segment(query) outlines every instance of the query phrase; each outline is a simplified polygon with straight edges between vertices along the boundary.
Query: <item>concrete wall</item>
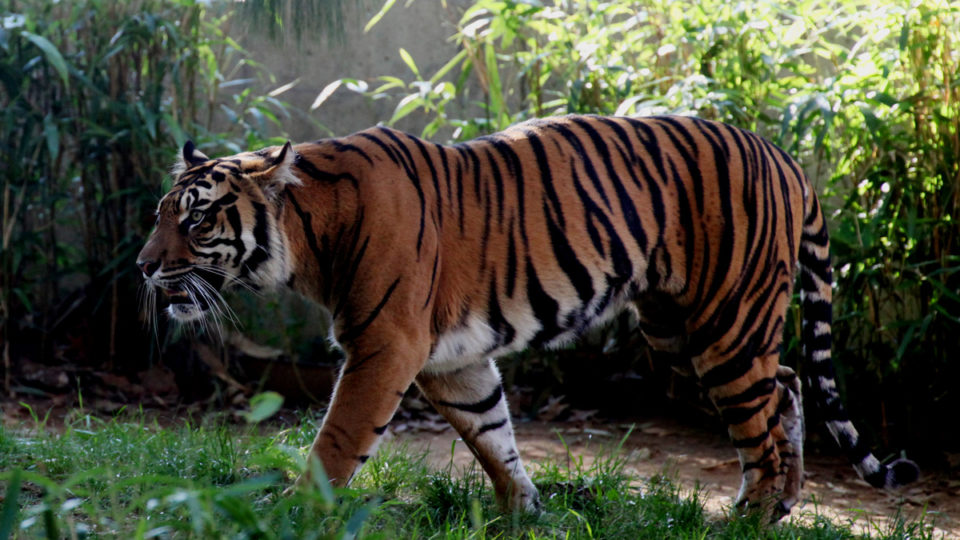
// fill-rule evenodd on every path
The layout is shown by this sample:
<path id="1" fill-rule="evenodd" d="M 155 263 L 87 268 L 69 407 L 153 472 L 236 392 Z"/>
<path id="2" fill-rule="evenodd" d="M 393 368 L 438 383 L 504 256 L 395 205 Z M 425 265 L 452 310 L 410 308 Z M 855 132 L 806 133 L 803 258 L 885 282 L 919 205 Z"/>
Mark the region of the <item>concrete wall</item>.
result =
<path id="1" fill-rule="evenodd" d="M 276 77 L 276 84 L 257 89 L 266 92 L 299 78 L 300 83 L 277 97 L 306 112 L 326 85 L 344 76 L 367 81 L 372 89 L 377 86 L 376 76 L 389 75 L 413 82 L 415 77 L 401 59 L 398 51 L 402 47 L 410 53 L 423 77 L 429 77 L 457 53 L 457 47 L 447 39 L 456 32 L 455 25 L 468 2 L 463 0 L 447 0 L 445 9 L 439 0 L 417 0 L 404 9 L 405 2 L 399 2 L 366 34 L 362 28 L 382 6 L 382 0 L 369 0 L 347 6 L 344 15 L 344 39 L 336 44 L 323 37 L 313 40 L 305 39 L 303 43 L 277 43 L 251 33 L 238 37 L 254 59 L 266 66 Z M 374 100 L 341 87 L 318 109 L 309 113 L 309 117 L 325 126 L 336 135 L 345 135 L 390 119 L 398 99 Z M 289 136 L 296 141 L 305 141 L 330 136 L 305 118 L 295 117 L 285 122 Z M 399 123 L 396 127 L 418 134 L 427 121 L 424 115 L 415 113 Z"/>

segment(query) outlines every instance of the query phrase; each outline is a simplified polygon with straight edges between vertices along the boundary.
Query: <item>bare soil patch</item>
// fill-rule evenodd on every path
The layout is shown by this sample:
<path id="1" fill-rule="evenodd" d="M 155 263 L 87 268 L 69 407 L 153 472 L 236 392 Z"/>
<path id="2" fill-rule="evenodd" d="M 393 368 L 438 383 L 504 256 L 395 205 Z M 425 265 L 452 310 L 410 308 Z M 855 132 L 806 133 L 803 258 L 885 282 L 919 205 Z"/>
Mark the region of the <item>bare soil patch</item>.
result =
<path id="1" fill-rule="evenodd" d="M 515 425 L 518 444 L 529 472 L 547 460 L 557 463 L 581 459 L 587 464 L 615 448 L 623 437 L 627 436 L 619 455 L 625 459 L 627 472 L 636 477 L 636 485 L 640 486 L 649 477 L 663 473 L 678 480 L 683 487 L 691 490 L 698 485 L 702 488 L 707 511 L 718 516 L 726 515 L 739 488 L 740 474 L 736 453 L 725 437 L 672 420 L 659 418 L 632 425 L 577 422 L 522 422 Z M 960 538 L 960 477 L 937 471 L 926 471 L 916 484 L 897 492 L 876 490 L 860 479 L 843 458 L 808 455 L 806 459 L 806 476 L 803 501 L 793 509 L 792 518 L 808 520 L 813 512 L 827 516 L 839 523 L 851 523 L 858 532 L 884 531 L 897 512 L 910 519 L 917 519 L 926 511 L 925 523 L 934 522 L 937 537 Z M 395 441 L 408 445 L 410 449 L 427 451 L 427 462 L 437 468 L 447 467 L 452 459 L 455 470 L 472 467 L 475 459 L 454 431 L 437 422 L 426 425 L 401 425 L 394 435 Z"/>

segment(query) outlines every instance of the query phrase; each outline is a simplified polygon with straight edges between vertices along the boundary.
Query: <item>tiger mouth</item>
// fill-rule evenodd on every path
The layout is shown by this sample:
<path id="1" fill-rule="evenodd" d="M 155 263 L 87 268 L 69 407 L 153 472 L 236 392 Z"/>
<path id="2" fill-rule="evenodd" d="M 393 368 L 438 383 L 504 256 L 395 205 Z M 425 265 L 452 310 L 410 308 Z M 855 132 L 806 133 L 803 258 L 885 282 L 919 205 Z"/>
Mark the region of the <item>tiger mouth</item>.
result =
<path id="1" fill-rule="evenodd" d="M 188 293 L 186 291 L 178 289 L 162 288 L 160 289 L 171 303 L 185 303 L 190 302 L 190 298 Z"/>
<path id="2" fill-rule="evenodd" d="M 167 299 L 170 305 L 185 308 L 193 307 L 205 312 L 211 307 L 208 301 L 210 292 L 219 292 L 222 288 L 225 281 L 223 275 L 203 270 L 194 270 L 182 276 L 175 283 L 166 283 L 158 287 Z M 205 284 L 206 292 L 195 282 L 197 278 Z M 196 279 L 192 282 L 188 276 L 192 276 Z"/>

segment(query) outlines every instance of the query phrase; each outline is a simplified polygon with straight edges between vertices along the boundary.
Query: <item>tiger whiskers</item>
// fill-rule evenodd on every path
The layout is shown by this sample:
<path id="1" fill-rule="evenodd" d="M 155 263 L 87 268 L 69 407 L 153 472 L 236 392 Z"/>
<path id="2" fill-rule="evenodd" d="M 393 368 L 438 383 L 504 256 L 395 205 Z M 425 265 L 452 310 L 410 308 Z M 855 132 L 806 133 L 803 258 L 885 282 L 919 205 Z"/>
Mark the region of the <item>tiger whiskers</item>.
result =
<path id="1" fill-rule="evenodd" d="M 223 268 L 218 266 L 206 264 L 194 264 L 195 268 L 218 276 L 224 278 L 225 282 L 225 287 L 237 285 L 245 290 L 254 294 L 259 297 L 263 296 L 262 292 L 252 285 L 232 274 Z"/>
<path id="2" fill-rule="evenodd" d="M 159 336 L 156 312 L 156 306 L 157 286 L 149 280 L 145 280 L 140 285 L 138 289 L 139 304 L 141 309 L 141 319 L 144 325 L 150 327 L 154 335 L 154 341 L 159 344 Z"/>
<path id="3" fill-rule="evenodd" d="M 224 340 L 223 323 L 228 320 L 234 327 L 241 326 L 238 318 L 218 290 L 202 278 L 191 272 L 183 276 L 184 290 L 191 302 L 198 306 L 205 305 L 208 312 L 207 316 L 200 317 L 197 321 L 205 333 L 217 336 L 222 343 Z"/>

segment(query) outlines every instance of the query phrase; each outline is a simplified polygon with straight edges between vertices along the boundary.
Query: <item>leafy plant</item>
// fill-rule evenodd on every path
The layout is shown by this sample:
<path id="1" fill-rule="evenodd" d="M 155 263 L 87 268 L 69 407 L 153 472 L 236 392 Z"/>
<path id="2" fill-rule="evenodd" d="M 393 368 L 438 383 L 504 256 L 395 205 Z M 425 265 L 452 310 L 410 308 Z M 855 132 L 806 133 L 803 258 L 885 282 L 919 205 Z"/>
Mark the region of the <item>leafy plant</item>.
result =
<path id="1" fill-rule="evenodd" d="M 949 383 L 960 376 L 954 357 L 960 323 L 960 142 L 960 113 L 957 96 L 960 74 L 960 8 L 945 2 L 923 2 L 907 5 L 891 2 L 803 0 L 732 3 L 712 0 L 690 4 L 652 0 L 637 2 L 475 0 L 465 9 L 453 38 L 460 50 L 442 69 L 428 77 L 417 70 L 415 60 L 400 53 L 414 78 L 380 77 L 382 85 L 368 94 L 376 98 L 391 96 L 399 101 L 389 124 L 412 115 L 423 115 L 425 137 L 444 133 L 459 141 L 495 131 L 523 119 L 554 114 L 581 113 L 645 115 L 664 113 L 696 114 L 754 130 L 779 144 L 800 160 L 830 213 L 836 273 L 834 349 L 842 387 L 850 373 L 858 374 L 848 400 L 857 416 L 866 418 L 885 443 L 957 448 L 960 438 L 934 426 L 938 411 L 958 409 L 960 398 Z M 799 317 L 793 310 L 787 330 L 787 363 L 796 364 Z M 450 118 L 448 104 L 457 101 L 474 103 L 477 113 Z"/>

